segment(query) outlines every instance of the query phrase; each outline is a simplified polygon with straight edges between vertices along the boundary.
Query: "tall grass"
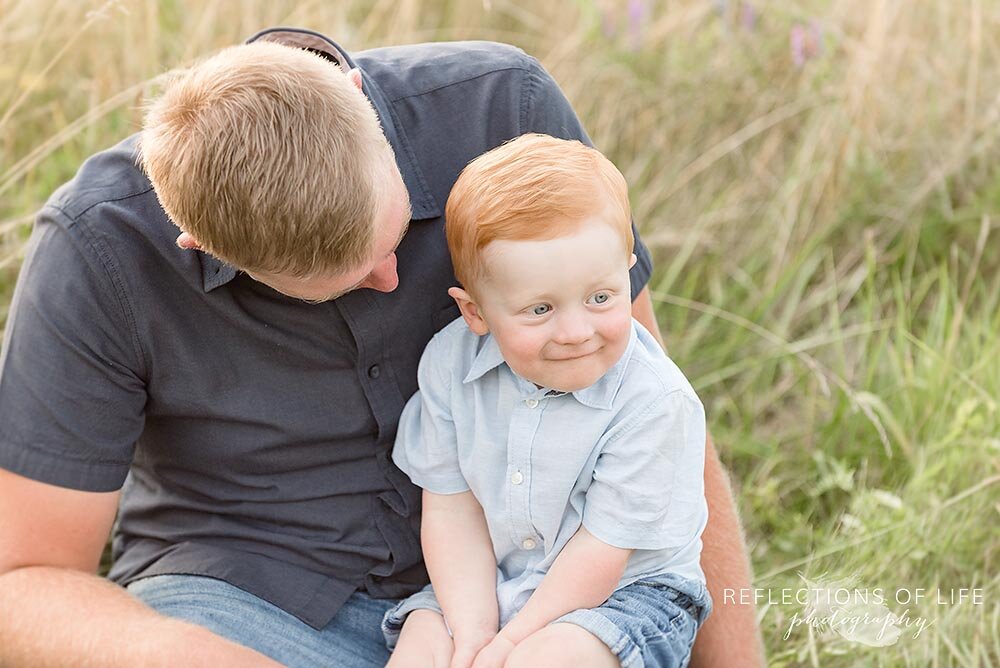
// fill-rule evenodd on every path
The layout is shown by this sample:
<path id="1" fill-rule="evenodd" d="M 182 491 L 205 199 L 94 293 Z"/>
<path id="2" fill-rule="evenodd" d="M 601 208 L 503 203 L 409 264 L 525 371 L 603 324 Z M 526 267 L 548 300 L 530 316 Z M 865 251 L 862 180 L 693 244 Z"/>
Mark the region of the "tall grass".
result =
<path id="1" fill-rule="evenodd" d="M 549 3 L 465 0 L 117 2 L 0 0 L 0 324 L 4 315 L 33 212 L 87 155 L 138 129 L 138 106 L 161 74 L 272 24 L 301 25 L 324 31 L 351 49 L 428 40 L 491 39 L 514 43 L 540 58 L 564 88 L 598 146 L 619 165 L 631 185 L 635 213 L 658 264 L 651 286 L 670 351 L 707 402 L 713 435 L 735 481 L 760 589 L 776 590 L 823 576 L 856 576 L 859 587 L 894 589 L 983 587 L 982 605 L 923 602 L 909 611 L 935 622 L 916 639 L 906 632 L 892 647 L 870 648 L 833 634 L 799 628 L 783 638 L 798 605 L 761 603 L 758 610 L 773 666 L 984 666 L 1000 664 L 1000 315 L 1000 169 L 1000 7 L 985 0 L 843 0 L 790 2 L 555 0 Z"/>

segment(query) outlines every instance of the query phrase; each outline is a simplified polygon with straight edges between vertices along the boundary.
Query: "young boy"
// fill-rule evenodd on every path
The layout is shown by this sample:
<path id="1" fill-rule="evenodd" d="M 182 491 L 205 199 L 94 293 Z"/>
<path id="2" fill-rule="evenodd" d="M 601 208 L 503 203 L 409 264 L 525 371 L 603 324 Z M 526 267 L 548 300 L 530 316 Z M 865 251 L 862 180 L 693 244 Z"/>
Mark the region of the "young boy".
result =
<path id="1" fill-rule="evenodd" d="M 449 289 L 463 316 L 440 331 L 426 347 L 418 370 L 419 390 L 404 408 L 392 458 L 423 490 L 422 545 L 432 584 L 386 613 L 382 627 L 393 655 L 389 667 L 616 666 L 682 666 L 687 664 L 695 634 L 711 607 L 700 564 L 701 533 L 708 517 L 703 491 L 705 424 L 703 407 L 687 380 L 644 328 L 631 318 L 630 267 L 635 261 L 627 187 L 619 171 L 598 152 L 579 142 L 526 134 L 476 159 L 463 170 L 446 205 L 446 235 L 460 287 Z"/>

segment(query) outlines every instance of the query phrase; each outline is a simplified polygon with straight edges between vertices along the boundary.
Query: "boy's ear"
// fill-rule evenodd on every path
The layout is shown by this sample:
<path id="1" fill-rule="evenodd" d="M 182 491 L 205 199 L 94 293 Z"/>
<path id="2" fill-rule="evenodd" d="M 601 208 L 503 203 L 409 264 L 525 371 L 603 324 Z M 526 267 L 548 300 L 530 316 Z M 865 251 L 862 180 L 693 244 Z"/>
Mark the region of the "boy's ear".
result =
<path id="1" fill-rule="evenodd" d="M 474 302 L 472 297 L 468 292 L 461 288 L 457 287 L 453 287 L 448 290 L 448 294 L 455 300 L 470 330 L 477 335 L 482 336 L 489 332 L 489 327 L 482 315 L 479 306 Z"/>

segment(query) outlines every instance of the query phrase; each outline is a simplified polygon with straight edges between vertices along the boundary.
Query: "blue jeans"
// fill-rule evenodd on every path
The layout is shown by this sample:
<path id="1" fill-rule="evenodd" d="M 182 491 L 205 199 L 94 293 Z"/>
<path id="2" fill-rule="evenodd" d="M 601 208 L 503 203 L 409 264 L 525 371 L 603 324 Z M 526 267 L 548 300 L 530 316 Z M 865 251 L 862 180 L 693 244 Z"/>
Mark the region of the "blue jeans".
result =
<path id="1" fill-rule="evenodd" d="M 240 644 L 254 649 L 290 667 L 334 666 L 338 668 L 383 668 L 390 658 L 379 624 L 385 613 L 399 601 L 372 599 L 365 593 L 355 592 L 325 628 L 317 630 L 273 605 L 221 580 L 195 575 L 159 575 L 137 580 L 127 586 L 129 592 L 162 614 L 192 622 Z"/>
<path id="2" fill-rule="evenodd" d="M 574 610 L 550 623 L 572 623 L 587 630 L 607 645 L 623 668 L 683 668 L 688 665 L 697 631 L 711 612 L 712 600 L 704 584 L 671 573 L 644 577 L 616 591 L 601 605 L 595 608 Z M 407 614 L 418 609 L 427 609 L 443 614 L 431 587 L 429 586 L 389 610 L 382 622 L 382 630 L 389 648 L 395 648 Z"/>

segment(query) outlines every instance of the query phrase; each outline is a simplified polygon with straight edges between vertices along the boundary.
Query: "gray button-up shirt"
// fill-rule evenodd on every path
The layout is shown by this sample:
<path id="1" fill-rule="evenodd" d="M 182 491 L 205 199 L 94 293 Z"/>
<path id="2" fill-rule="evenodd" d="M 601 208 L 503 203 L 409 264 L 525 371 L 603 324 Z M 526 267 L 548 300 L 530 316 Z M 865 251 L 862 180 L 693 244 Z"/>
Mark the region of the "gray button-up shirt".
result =
<path id="1" fill-rule="evenodd" d="M 392 460 L 421 488 L 442 495 L 471 490 L 484 510 L 497 563 L 497 595 L 501 626 L 505 625 L 526 602 L 581 525 L 606 544 L 634 549 L 617 589 L 642 578 L 670 573 L 685 579 L 688 592 L 697 592 L 706 581 L 700 567 L 701 533 L 708 519 L 703 483 L 706 430 L 703 406 L 681 371 L 666 356 L 654 338 L 634 320 L 627 349 L 615 365 L 591 386 L 566 394 L 539 387 L 513 373 L 491 334 L 479 337 L 460 318 L 433 337 L 422 358 L 418 373 L 419 390 L 403 409 Z"/>
<path id="2" fill-rule="evenodd" d="M 589 141 L 563 94 L 537 61 L 518 49 L 494 43 L 463 42 L 381 48 L 339 58 L 362 71 L 363 87 L 393 148 L 411 200 L 414 219 L 398 251 L 399 288 L 390 294 L 362 289 L 316 306 L 289 298 L 202 253 L 176 247 L 177 229 L 163 212 L 147 179 L 136 166 L 135 136 L 88 160 L 72 181 L 57 190 L 39 214 L 15 292 L 0 359 L 0 467 L 55 485 L 94 491 L 123 490 L 113 544 L 115 561 L 109 577 L 122 584 L 154 574 L 191 573 L 223 579 L 275 604 L 313 626 L 324 627 L 354 590 L 364 588 L 374 597 L 400 598 L 428 583 L 419 548 L 419 490 L 389 460 L 400 412 L 415 389 L 419 356 L 431 336 L 459 314 L 446 289 L 456 284 L 444 239 L 442 207 L 460 170 L 474 157 L 526 131 Z M 649 252 L 637 242 L 633 295 L 649 280 Z"/>

